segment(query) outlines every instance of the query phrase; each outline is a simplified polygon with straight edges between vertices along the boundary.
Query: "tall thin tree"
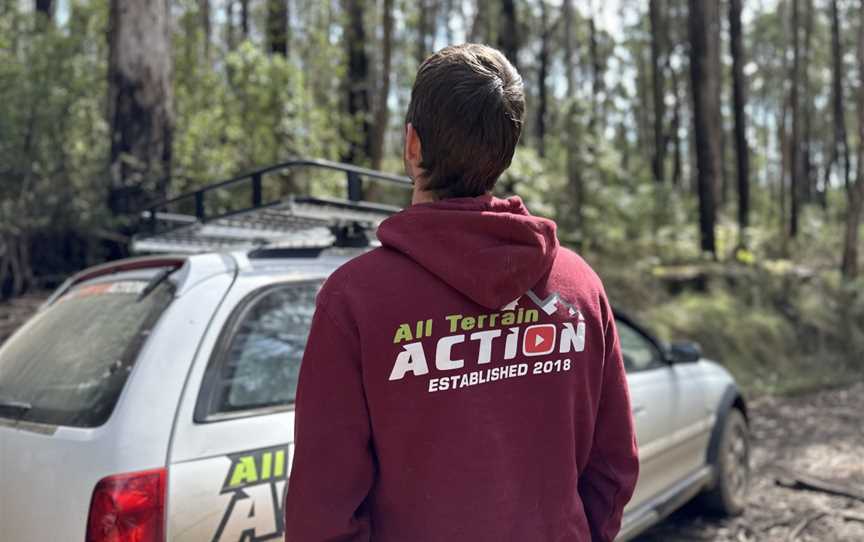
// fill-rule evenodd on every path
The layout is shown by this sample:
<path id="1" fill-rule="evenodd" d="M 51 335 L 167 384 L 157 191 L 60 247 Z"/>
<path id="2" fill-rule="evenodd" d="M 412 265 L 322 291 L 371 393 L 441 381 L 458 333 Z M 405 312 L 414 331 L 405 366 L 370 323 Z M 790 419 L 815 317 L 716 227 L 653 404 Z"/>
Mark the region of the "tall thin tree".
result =
<path id="1" fill-rule="evenodd" d="M 211 7 L 210 0 L 198 0 L 198 4 L 199 16 L 201 20 L 201 26 L 203 30 L 204 50 L 205 59 L 209 60 L 210 56 L 212 27 L 211 14 Z"/>
<path id="2" fill-rule="evenodd" d="M 857 279 L 859 272 L 859 265 L 858 261 L 861 219 L 864 208 L 864 0 L 860 0 L 857 42 L 858 81 L 857 94 L 858 132 L 857 169 L 856 180 L 847 188 L 848 201 L 842 265 L 841 270 L 845 279 Z"/>
<path id="3" fill-rule="evenodd" d="M 469 41 L 474 42 L 490 42 L 490 37 L 487 32 L 489 16 L 489 4 L 490 0 L 476 0 L 475 5 L 475 13 L 468 37 Z"/>
<path id="4" fill-rule="evenodd" d="M 588 50 L 591 69 L 592 90 L 591 97 L 591 112 L 589 122 L 589 130 L 595 137 L 597 133 L 597 128 L 600 121 L 601 95 L 604 86 L 603 81 L 603 66 L 601 62 L 599 51 L 598 31 L 596 25 L 594 12 L 588 19 Z"/>
<path id="5" fill-rule="evenodd" d="M 108 93 L 110 137 L 110 174 L 111 182 L 108 203 L 109 209 L 117 215 L 139 210 L 146 202 L 165 197 L 169 186 L 172 158 L 172 145 L 174 124 L 171 59 L 171 31 L 168 0 L 110 0 L 108 39 L 109 49 L 108 72 Z"/>
<path id="6" fill-rule="evenodd" d="M 267 36 L 270 52 L 284 57 L 288 57 L 290 36 L 289 29 L 289 0 L 267 0 Z"/>
<path id="7" fill-rule="evenodd" d="M 699 201 L 699 215 L 700 245 L 702 250 L 716 257 L 715 225 L 716 221 L 716 186 L 719 175 L 719 162 L 717 138 L 719 137 L 718 128 L 714 123 L 713 110 L 713 102 L 719 80 L 713 60 L 715 52 L 711 49 L 718 46 L 710 31 L 718 16 L 718 3 L 699 0 L 689 0 L 688 25 L 690 48 L 690 67 L 693 102 L 694 136 L 697 165 L 697 182 Z"/>
<path id="8" fill-rule="evenodd" d="M 36 12 L 40 14 L 49 20 L 53 19 L 54 9 L 54 0 L 35 0 L 34 7 Z"/>
<path id="9" fill-rule="evenodd" d="M 733 60 L 732 73 L 735 146 L 736 153 L 737 175 L 739 242 L 743 245 L 746 241 L 744 236 L 749 224 L 750 198 L 749 167 L 750 150 L 747 138 L 747 124 L 746 112 L 747 98 L 743 68 L 746 61 L 745 57 L 741 17 L 742 9 L 742 0 L 729 0 L 729 11 L 730 52 Z"/>
<path id="10" fill-rule="evenodd" d="M 571 99 L 575 88 L 574 60 L 575 50 L 574 23 L 574 17 L 573 0 L 562 0 L 562 17 L 564 26 L 563 37 L 563 41 L 564 67 L 567 97 Z"/>
<path id="11" fill-rule="evenodd" d="M 416 52 L 415 56 L 418 66 L 430 54 L 433 46 L 436 16 L 438 9 L 438 0 L 420 0 L 417 2 L 418 14 Z"/>
<path id="12" fill-rule="evenodd" d="M 792 67 L 790 77 L 790 103 L 792 119 L 792 133 L 789 145 L 790 153 L 790 183 L 789 192 L 790 202 L 789 233 L 790 237 L 797 237 L 798 227 L 802 172 L 800 146 L 801 148 L 801 114 L 799 90 L 801 74 L 800 19 L 800 0 L 792 0 L 791 30 L 793 46 Z"/>
<path id="13" fill-rule="evenodd" d="M 249 39 L 250 33 L 250 0 L 240 0 L 241 12 L 240 14 L 241 18 L 241 27 L 242 35 L 244 40 Z"/>
<path id="14" fill-rule="evenodd" d="M 841 39 L 841 24 L 839 16 L 838 0 L 831 0 L 830 9 L 832 76 L 832 93 L 833 133 L 834 137 L 830 150 L 829 160 L 825 170 L 825 176 L 822 189 L 827 192 L 833 167 L 837 160 L 842 158 L 844 188 L 848 187 L 851 180 L 851 163 L 844 109 L 843 68 L 843 51 Z"/>
<path id="15" fill-rule="evenodd" d="M 226 43 L 228 50 L 232 50 L 236 47 L 235 26 L 235 0 L 227 0 L 225 7 L 225 15 L 226 19 L 225 23 L 226 33 Z"/>
<path id="16" fill-rule="evenodd" d="M 813 169 L 813 145 L 814 135 L 812 131 L 813 99 L 812 79 L 810 75 L 810 69 L 814 53 L 812 48 L 814 29 L 813 0 L 804 0 L 804 19 L 803 30 L 804 35 L 801 64 L 801 89 L 802 127 L 800 156 L 801 168 L 800 189 L 802 202 L 812 202 L 815 192 Z"/>
<path id="17" fill-rule="evenodd" d="M 535 140 L 539 157 L 545 157 L 546 120 L 548 107 L 547 90 L 547 81 L 550 63 L 550 42 L 552 37 L 553 27 L 549 25 L 548 8 L 545 0 L 540 0 L 539 4 L 541 13 L 540 46 L 537 59 L 538 70 L 537 75 L 537 111 L 535 119 Z"/>
<path id="18" fill-rule="evenodd" d="M 515 0 L 501 0 L 500 5 L 500 26 L 498 34 L 498 46 L 514 66 L 518 68 L 518 53 L 520 45 L 520 36 L 516 3 Z"/>
<path id="19" fill-rule="evenodd" d="M 661 60 L 661 56 L 668 53 L 665 46 L 667 33 L 661 5 L 662 0 L 649 0 L 649 17 L 651 32 L 651 52 L 653 111 L 654 151 L 652 157 L 652 173 L 656 182 L 663 182 L 667 138 L 664 131 L 665 115 L 665 95 L 663 65 Z"/>
<path id="20" fill-rule="evenodd" d="M 389 112 L 389 101 L 392 67 L 394 12 L 394 0 L 383 0 L 382 15 L 382 30 L 383 30 L 381 47 L 382 53 L 382 63 L 378 93 L 376 101 L 375 120 L 373 127 L 374 131 L 371 154 L 372 167 L 379 170 L 383 159 Z"/>
<path id="21" fill-rule="evenodd" d="M 583 154 L 580 150 L 582 142 L 581 128 L 579 122 L 578 101 L 576 97 L 575 56 L 575 11 L 573 5 L 573 0 L 562 0 L 562 13 L 564 41 L 564 56 L 563 63 L 565 72 L 566 92 L 565 128 L 561 133 L 563 146 L 566 150 L 566 166 L 568 185 L 571 195 L 570 200 L 572 212 L 566 215 L 571 218 L 579 239 L 584 241 L 583 222 L 583 211 L 585 204 L 585 196 L 583 172 Z"/>
<path id="22" fill-rule="evenodd" d="M 365 46 L 366 42 L 365 15 L 365 0 L 343 0 L 343 6 L 348 15 L 344 31 L 344 41 L 348 66 L 344 83 L 347 113 L 354 125 L 347 135 L 348 147 L 343 157 L 344 161 L 351 163 L 366 161 L 371 155 L 371 137 L 369 75 L 369 61 Z"/>

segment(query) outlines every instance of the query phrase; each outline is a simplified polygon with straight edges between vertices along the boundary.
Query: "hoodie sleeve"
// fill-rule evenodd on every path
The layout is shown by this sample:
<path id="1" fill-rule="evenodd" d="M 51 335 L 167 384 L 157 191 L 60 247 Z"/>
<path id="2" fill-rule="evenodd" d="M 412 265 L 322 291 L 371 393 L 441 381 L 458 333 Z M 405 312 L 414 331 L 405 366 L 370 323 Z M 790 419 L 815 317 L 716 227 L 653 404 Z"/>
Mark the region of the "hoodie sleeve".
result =
<path id="1" fill-rule="evenodd" d="M 371 447 L 371 430 L 362 379 L 359 355 L 359 339 L 356 331 L 333 318 L 325 301 L 321 301 L 322 289 L 301 366 L 296 404 L 294 460 L 285 501 L 285 539 L 291 542 L 317 542 L 324 541 L 357 542 L 370 540 L 370 524 L 364 503 L 373 484 L 375 467 Z"/>
<path id="2" fill-rule="evenodd" d="M 625 371 L 617 332 L 608 302 L 603 300 L 607 317 L 603 374 L 592 447 L 586 467 L 579 479 L 579 491 L 591 531 L 592 542 L 611 542 L 619 532 L 624 507 L 631 497 L 637 480 L 639 465 L 634 426 Z"/>

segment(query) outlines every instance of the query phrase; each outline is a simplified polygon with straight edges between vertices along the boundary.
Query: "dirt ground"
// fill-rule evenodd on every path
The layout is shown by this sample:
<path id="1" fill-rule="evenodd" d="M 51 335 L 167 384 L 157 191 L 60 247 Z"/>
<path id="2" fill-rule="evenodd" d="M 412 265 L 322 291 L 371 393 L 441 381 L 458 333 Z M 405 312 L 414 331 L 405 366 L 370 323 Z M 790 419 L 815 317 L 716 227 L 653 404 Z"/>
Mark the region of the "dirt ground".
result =
<path id="1" fill-rule="evenodd" d="M 846 387 L 791 397 L 763 397 L 750 402 L 753 480 L 747 508 L 741 517 L 723 520 L 704 516 L 696 506 L 688 505 L 638 539 L 642 542 L 728 541 L 800 541 L 805 542 L 864 541 L 864 501 L 807 490 L 783 488 L 776 483 L 781 469 L 835 483 L 851 489 L 853 493 L 864 494 L 864 378 Z M 21 297 L 11 302 L 0 303 L 0 344 L 45 299 L 45 293 Z"/>
<path id="2" fill-rule="evenodd" d="M 789 489 L 777 485 L 776 478 L 784 478 L 780 469 L 813 477 L 849 488 L 855 493 L 864 495 L 864 381 L 839 389 L 827 390 L 795 397 L 764 397 L 751 403 L 752 457 L 753 481 L 746 511 L 741 517 L 729 520 L 706 519 L 694 505 L 685 507 L 638 539 L 642 542 L 713 541 L 864 541 L 864 501 L 801 489 Z"/>

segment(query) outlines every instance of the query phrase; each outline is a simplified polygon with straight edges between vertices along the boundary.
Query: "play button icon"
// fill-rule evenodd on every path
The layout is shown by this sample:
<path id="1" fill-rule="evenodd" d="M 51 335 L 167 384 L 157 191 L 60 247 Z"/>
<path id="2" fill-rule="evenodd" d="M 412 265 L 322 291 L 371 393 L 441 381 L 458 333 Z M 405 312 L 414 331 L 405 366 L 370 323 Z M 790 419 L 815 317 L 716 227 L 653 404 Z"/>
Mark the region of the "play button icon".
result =
<path id="1" fill-rule="evenodd" d="M 557 330 L 556 326 L 552 324 L 541 324 L 527 327 L 523 337 L 523 353 L 527 356 L 535 356 L 550 354 L 554 349 Z"/>

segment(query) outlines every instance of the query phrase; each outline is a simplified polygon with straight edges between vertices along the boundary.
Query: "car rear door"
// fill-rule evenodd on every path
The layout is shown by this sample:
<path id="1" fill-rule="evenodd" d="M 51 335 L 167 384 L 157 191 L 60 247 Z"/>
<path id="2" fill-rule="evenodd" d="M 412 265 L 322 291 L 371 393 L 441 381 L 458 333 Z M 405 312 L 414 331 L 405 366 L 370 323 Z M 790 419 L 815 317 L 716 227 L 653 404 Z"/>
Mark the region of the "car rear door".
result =
<path id="1" fill-rule="evenodd" d="M 314 299 L 324 277 L 305 280 L 279 280 L 258 276 L 238 280 L 227 297 L 200 349 L 182 401 L 170 453 L 168 539 L 177 542 L 235 542 L 277 540 L 283 536 L 282 501 L 292 459 L 294 419 L 293 405 L 300 363 L 314 310 Z"/>

